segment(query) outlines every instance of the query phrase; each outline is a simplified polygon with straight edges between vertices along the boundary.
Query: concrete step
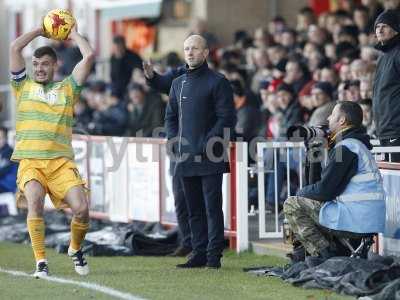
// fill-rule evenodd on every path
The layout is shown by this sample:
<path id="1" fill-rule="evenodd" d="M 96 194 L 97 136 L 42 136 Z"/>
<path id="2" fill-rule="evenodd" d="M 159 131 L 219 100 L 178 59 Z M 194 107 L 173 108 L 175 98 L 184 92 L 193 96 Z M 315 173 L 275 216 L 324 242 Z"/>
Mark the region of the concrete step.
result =
<path id="1" fill-rule="evenodd" d="M 282 257 L 287 258 L 286 254 L 292 251 L 292 245 L 286 244 L 283 241 L 283 239 L 269 239 L 267 240 L 259 240 L 250 242 L 251 248 L 254 253 L 262 255 L 270 255 Z"/>

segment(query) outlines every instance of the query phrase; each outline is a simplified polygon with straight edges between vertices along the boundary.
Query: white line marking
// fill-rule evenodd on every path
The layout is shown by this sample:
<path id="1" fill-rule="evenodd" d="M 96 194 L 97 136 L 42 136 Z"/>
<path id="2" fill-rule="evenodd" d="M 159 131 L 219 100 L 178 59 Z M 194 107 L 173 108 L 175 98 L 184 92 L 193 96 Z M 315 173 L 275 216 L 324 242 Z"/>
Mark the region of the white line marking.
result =
<path id="1" fill-rule="evenodd" d="M 64 284 L 68 284 L 75 285 L 109 295 L 119 299 L 130 300 L 145 300 L 142 298 L 140 298 L 131 294 L 122 292 L 111 288 L 94 283 L 85 282 L 81 282 L 73 280 L 61 278 L 59 277 L 50 276 L 43 278 L 43 277 L 38 280 L 45 280 L 59 283 Z M 0 272 L 9 274 L 15 276 L 29 277 L 33 278 L 32 275 L 24 272 L 13 270 L 7 270 L 0 267 Z"/>

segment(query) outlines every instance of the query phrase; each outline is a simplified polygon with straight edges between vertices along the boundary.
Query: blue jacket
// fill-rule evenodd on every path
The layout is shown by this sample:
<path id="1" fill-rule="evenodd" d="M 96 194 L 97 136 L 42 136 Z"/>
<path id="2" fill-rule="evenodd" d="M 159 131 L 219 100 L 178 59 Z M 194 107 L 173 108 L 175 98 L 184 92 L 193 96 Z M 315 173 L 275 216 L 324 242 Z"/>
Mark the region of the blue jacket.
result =
<path id="1" fill-rule="evenodd" d="M 354 179 L 359 173 L 366 172 L 365 161 L 369 161 L 371 168 L 377 166 L 369 151 L 372 147 L 369 141 L 369 137 L 363 128 L 352 128 L 342 133 L 342 141 L 337 143 L 330 150 L 327 164 L 322 171 L 321 178 L 313 184 L 308 185 L 302 188 L 296 195 L 318 201 L 325 202 L 320 213 L 320 219 L 321 225 L 334 229 L 355 232 L 380 232 L 385 219 L 385 205 L 383 200 L 376 204 L 371 201 L 363 200 L 364 204 L 359 205 L 360 210 L 355 213 L 352 211 L 359 208 L 353 205 L 350 210 L 348 207 L 349 202 L 344 203 L 337 200 L 340 196 L 349 191 L 348 188 L 353 186 Z M 382 183 L 379 179 L 375 187 L 377 193 L 381 192 Z M 352 146 L 356 143 L 363 146 L 356 149 L 363 149 L 358 151 Z M 375 214 L 377 218 L 374 222 L 368 212 Z M 370 183 L 361 183 L 362 185 L 359 189 L 367 189 L 363 185 Z M 353 220 L 353 214 L 357 215 Z M 340 154 L 338 158 L 335 154 Z M 346 142 L 348 140 L 354 143 Z"/>
<path id="2" fill-rule="evenodd" d="M 7 143 L 5 146 L 0 149 L 0 192 L 16 192 L 16 175 L 17 177 L 18 164 L 10 160 L 13 150 Z"/>
<path id="3" fill-rule="evenodd" d="M 386 215 L 385 204 L 385 196 L 383 187 L 382 178 L 376 163 L 369 150 L 362 142 L 356 139 L 350 138 L 340 142 L 337 146 L 343 145 L 358 156 L 358 167 L 356 175 L 353 176 L 343 192 L 332 201 L 325 202 L 320 211 L 319 218 L 320 224 L 330 229 L 355 232 L 360 233 L 370 233 L 383 232 L 385 227 L 385 219 Z"/>
<path id="4" fill-rule="evenodd" d="M 228 129 L 228 134 L 225 138 L 225 142 L 229 142 L 232 138 L 236 121 L 236 115 L 233 100 L 233 92 L 227 79 L 221 74 L 209 69 L 206 62 L 198 68 L 193 70 L 186 69 L 185 73 L 174 80 L 172 84 L 165 118 L 167 135 L 174 157 L 178 159 L 175 169 L 175 174 L 182 176 L 201 176 L 229 172 L 229 163 L 227 157 L 227 143 L 212 143 L 213 138 L 224 138 L 224 129 Z M 211 152 L 215 159 L 205 153 Z"/>

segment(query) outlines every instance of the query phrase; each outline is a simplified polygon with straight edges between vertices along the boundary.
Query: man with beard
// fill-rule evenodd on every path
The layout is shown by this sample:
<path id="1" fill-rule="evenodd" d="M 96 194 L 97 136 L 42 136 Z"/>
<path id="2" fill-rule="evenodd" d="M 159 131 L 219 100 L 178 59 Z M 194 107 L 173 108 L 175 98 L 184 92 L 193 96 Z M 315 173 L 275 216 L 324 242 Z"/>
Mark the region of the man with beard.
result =
<path id="1" fill-rule="evenodd" d="M 27 201 L 28 212 L 27 217 L 27 225 L 36 262 L 36 269 L 34 276 L 38 278 L 48 276 L 48 264 L 45 251 L 45 226 L 43 216 L 45 194 L 49 194 L 51 200 L 56 208 L 70 207 L 73 213 L 73 218 L 71 224 L 71 239 L 68 251 L 68 255 L 72 258 L 76 272 L 81 275 L 89 274 L 89 268 L 81 250 L 81 245 L 89 226 L 88 203 L 84 187 L 84 182 L 81 177 L 74 161 L 74 153 L 71 145 L 73 118 L 73 106 L 78 100 L 81 89 L 89 74 L 94 60 L 94 52 L 86 40 L 78 32 L 75 24 L 68 37 L 77 44 L 82 55 L 82 59 L 74 68 L 71 75 L 60 82 L 53 82 L 54 75 L 57 68 L 57 55 L 51 47 L 45 46 L 35 50 L 32 57 L 33 77 L 27 75 L 22 51 L 31 41 L 40 36 L 45 36 L 42 26 L 24 34 L 11 43 L 10 54 L 11 85 L 16 99 L 17 112 L 16 121 L 16 145 L 11 159 L 19 162 L 17 180 L 18 188 Z"/>

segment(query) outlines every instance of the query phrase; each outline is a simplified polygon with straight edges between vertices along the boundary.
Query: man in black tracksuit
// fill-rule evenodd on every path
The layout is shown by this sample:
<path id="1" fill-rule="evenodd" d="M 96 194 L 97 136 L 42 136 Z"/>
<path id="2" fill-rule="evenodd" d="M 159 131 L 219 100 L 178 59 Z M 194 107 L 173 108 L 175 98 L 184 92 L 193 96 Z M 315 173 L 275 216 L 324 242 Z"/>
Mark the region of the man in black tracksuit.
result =
<path id="1" fill-rule="evenodd" d="M 178 176 L 172 175 L 172 185 L 175 205 L 175 209 L 178 226 L 181 239 L 180 246 L 169 256 L 187 256 L 192 250 L 191 236 L 188 213 L 185 197 L 181 181 Z M 161 75 L 154 71 L 152 64 L 149 62 L 143 61 L 143 69 L 147 82 L 152 88 L 161 93 L 169 94 L 169 93 L 173 80 L 186 72 L 186 67 L 183 66 L 176 69 L 173 69 Z M 170 168 L 172 171 L 175 167 L 175 163 L 171 162 Z"/>
<path id="2" fill-rule="evenodd" d="M 374 47 L 384 53 L 378 60 L 375 78 L 373 88 L 373 114 L 376 127 L 376 133 L 380 141 L 382 146 L 400 146 L 400 34 L 400 18 L 399 11 L 395 10 L 387 10 L 380 14 L 375 22 L 375 32 L 379 43 Z M 400 152 L 391 156 L 393 162 L 400 162 Z"/>
<path id="3" fill-rule="evenodd" d="M 175 176 L 180 176 L 189 212 L 189 220 L 192 237 L 192 254 L 186 263 L 177 265 L 180 268 L 192 268 L 208 266 L 210 268 L 221 268 L 220 262 L 224 245 L 224 224 L 222 206 L 222 181 L 223 173 L 229 172 L 229 165 L 226 155 L 230 134 L 233 134 L 236 121 L 235 109 L 233 102 L 233 93 L 229 82 L 224 76 L 209 69 L 206 61 L 209 51 L 205 39 L 198 35 L 191 35 L 184 41 L 184 52 L 187 65 L 185 74 L 181 75 L 173 81 L 166 113 L 166 126 L 167 136 L 176 160 Z M 217 137 L 222 140 L 225 128 L 228 132 L 224 143 L 216 142 Z"/>

